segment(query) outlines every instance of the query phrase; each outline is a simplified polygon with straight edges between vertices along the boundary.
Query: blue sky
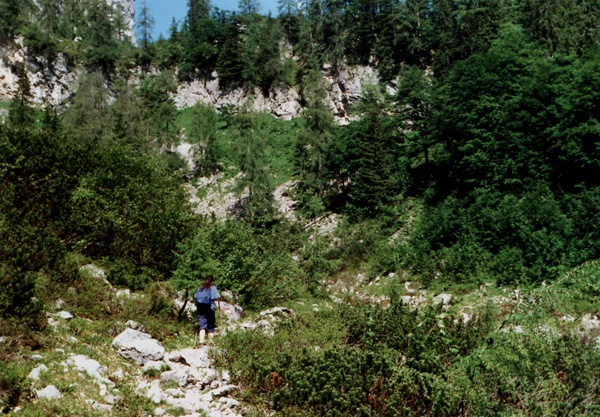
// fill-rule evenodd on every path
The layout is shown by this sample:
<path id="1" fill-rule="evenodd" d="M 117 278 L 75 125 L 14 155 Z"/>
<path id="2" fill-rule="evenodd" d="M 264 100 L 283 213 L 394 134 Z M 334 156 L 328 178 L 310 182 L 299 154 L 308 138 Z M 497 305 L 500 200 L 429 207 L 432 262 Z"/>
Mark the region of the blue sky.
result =
<path id="1" fill-rule="evenodd" d="M 178 21 L 184 20 L 187 10 L 187 0 L 146 0 L 146 3 L 155 22 L 153 38 L 156 40 L 161 32 L 166 38 L 168 35 L 168 30 L 173 17 Z M 238 0 L 212 0 L 210 4 L 222 10 L 237 10 Z M 277 15 L 277 0 L 260 0 L 261 7 L 260 14 L 267 14 L 270 10 L 273 15 Z M 143 0 L 136 0 L 136 11 L 142 7 Z"/>

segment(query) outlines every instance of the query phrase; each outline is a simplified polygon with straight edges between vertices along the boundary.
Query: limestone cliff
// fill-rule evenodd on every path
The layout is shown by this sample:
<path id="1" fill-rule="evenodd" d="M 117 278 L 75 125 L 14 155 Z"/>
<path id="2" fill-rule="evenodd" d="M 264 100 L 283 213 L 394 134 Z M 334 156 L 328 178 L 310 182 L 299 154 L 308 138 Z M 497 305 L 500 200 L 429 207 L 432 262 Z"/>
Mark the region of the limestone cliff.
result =
<path id="1" fill-rule="evenodd" d="M 200 102 L 211 105 L 218 109 L 231 105 L 236 106 L 244 106 L 253 111 L 270 113 L 284 119 L 290 119 L 298 115 L 302 109 L 301 98 L 297 88 L 276 88 L 271 90 L 266 97 L 258 87 L 252 90 L 240 88 L 222 90 L 219 86 L 218 74 L 214 73 L 210 78 L 203 80 L 197 80 L 180 84 L 175 100 L 177 108 L 186 108 Z M 360 96 L 363 84 L 378 82 L 378 71 L 372 67 L 358 66 L 360 67 L 348 67 L 341 70 L 337 76 L 333 76 L 327 66 L 323 69 L 326 91 L 326 102 L 338 122 L 345 123 L 348 119 L 348 105 L 356 100 Z"/>

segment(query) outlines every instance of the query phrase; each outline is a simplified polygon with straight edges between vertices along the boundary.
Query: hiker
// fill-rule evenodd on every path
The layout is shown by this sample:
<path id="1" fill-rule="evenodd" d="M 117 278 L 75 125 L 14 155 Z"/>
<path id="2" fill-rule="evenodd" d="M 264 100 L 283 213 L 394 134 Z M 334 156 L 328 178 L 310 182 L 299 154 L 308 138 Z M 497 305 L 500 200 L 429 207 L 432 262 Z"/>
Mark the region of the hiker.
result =
<path id="1" fill-rule="evenodd" d="M 211 341 L 215 331 L 215 309 L 216 311 L 215 301 L 219 302 L 220 296 L 214 282 L 214 278 L 210 276 L 205 279 L 203 284 L 199 287 L 194 296 L 198 313 L 199 333 L 200 337 L 199 348 L 204 348 L 205 334 L 208 332 L 209 341 L 210 339 Z"/>

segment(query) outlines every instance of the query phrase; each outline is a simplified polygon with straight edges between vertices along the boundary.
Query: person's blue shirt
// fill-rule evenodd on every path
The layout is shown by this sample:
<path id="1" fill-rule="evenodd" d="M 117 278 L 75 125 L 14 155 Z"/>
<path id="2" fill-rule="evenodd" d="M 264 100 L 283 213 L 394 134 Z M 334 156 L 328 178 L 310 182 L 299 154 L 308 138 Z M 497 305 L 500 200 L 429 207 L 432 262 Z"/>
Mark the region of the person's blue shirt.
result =
<path id="1" fill-rule="evenodd" d="M 220 295 L 216 287 L 214 285 L 210 287 L 211 298 L 212 302 L 211 304 L 211 308 L 213 311 L 216 310 L 215 304 L 214 301 L 220 298 Z"/>

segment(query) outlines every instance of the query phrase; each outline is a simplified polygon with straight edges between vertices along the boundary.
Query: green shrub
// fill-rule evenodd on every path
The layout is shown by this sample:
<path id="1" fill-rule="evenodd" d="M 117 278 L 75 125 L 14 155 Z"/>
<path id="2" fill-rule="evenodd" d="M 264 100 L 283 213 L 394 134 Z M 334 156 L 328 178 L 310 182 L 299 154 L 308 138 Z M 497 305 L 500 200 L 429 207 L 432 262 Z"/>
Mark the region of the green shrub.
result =
<path id="1" fill-rule="evenodd" d="M 255 234 L 253 228 L 245 222 L 237 221 L 228 221 L 224 223 L 209 222 L 202 224 L 196 236 L 180 245 L 179 250 L 177 268 L 172 278 L 176 289 L 186 288 L 194 291 L 208 275 L 214 275 L 218 289 L 228 289 L 240 295 L 242 304 L 252 308 L 269 305 L 295 297 L 300 283 L 296 271 L 286 250 L 286 243 L 275 233 Z"/>
<path id="2" fill-rule="evenodd" d="M 0 362 L 0 412 L 8 414 L 17 405 L 24 390 L 23 376 L 19 374 L 16 365 L 2 362 Z"/>

